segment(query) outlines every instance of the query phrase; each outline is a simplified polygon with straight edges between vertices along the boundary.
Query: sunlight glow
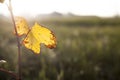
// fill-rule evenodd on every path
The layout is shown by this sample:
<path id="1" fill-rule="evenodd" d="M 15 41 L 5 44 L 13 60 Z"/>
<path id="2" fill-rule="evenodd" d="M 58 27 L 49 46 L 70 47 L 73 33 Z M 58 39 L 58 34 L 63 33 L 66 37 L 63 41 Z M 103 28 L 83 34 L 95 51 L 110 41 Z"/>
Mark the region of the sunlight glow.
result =
<path id="1" fill-rule="evenodd" d="M 13 10 L 15 15 L 24 14 L 33 15 L 42 14 L 46 14 L 51 13 L 55 11 L 63 13 L 67 13 L 69 12 L 80 15 L 89 15 L 106 16 L 112 16 L 117 15 L 119 14 L 120 16 L 120 1 L 118 0 L 12 0 Z M 1 10 L 0 14 L 1 12 L 7 14 L 8 14 L 8 12 L 5 6 L 3 7 L 2 8 L 3 4 L 1 7 L 1 3 L 0 6 Z"/>

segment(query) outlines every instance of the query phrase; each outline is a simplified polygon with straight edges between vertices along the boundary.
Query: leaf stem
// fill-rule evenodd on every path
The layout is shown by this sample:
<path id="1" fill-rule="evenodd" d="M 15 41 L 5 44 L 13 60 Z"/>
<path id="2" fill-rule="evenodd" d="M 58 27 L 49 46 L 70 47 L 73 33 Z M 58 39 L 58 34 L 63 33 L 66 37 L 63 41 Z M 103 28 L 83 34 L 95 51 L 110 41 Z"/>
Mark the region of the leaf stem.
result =
<path id="1" fill-rule="evenodd" d="M 21 80 L 21 46 L 20 41 L 16 27 L 14 17 L 12 10 L 11 0 L 9 0 L 9 4 L 8 9 L 9 9 L 12 20 L 15 32 L 17 41 L 18 51 L 18 80 Z"/>

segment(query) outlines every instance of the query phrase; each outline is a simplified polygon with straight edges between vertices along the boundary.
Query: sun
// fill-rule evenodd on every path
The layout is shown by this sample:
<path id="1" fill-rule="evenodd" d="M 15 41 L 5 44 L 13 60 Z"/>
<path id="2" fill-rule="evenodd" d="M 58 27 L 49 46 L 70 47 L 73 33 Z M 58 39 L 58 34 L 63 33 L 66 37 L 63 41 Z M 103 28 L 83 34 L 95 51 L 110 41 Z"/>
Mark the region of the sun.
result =
<path id="1" fill-rule="evenodd" d="M 38 3 L 39 0 L 36 0 L 38 2 L 34 2 L 36 1 L 34 0 L 11 0 L 12 8 L 14 16 L 15 15 L 28 14 L 30 14 L 34 15 L 38 14 L 40 10 L 41 9 L 43 8 L 39 8 L 39 7 L 38 5 L 37 7 Z M 5 0 L 4 4 L 0 4 L 0 10 L 1 8 L 0 13 L 1 13 L 5 15 L 9 15 L 9 12 L 6 4 L 9 4 L 9 0 Z M 38 9 L 38 8 L 40 9 L 39 10 Z"/>

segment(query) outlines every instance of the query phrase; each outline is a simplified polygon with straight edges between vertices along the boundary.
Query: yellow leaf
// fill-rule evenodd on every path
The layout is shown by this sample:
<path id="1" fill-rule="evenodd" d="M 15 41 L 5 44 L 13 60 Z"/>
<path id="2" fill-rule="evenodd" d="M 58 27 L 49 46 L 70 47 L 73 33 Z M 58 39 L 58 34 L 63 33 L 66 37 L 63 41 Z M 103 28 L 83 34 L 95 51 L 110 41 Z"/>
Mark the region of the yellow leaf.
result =
<path id="1" fill-rule="evenodd" d="M 39 53 L 40 51 L 40 42 L 38 41 L 37 40 L 34 36 L 32 32 L 29 32 L 29 33 L 23 42 L 24 46 L 29 49 L 35 52 L 35 53 Z"/>
<path id="2" fill-rule="evenodd" d="M 15 16 L 15 22 L 17 31 L 19 36 L 21 36 L 25 34 L 27 34 L 27 33 L 29 30 L 29 28 L 26 20 L 22 17 L 17 16 L 16 18 Z M 15 31 L 14 32 L 15 34 Z"/>
<path id="3" fill-rule="evenodd" d="M 35 24 L 31 29 L 31 30 L 28 34 L 26 38 L 24 39 L 23 43 L 25 47 L 33 51 L 34 53 L 39 54 L 40 52 L 40 45 L 41 43 L 45 44 L 48 48 L 55 48 L 56 46 L 56 39 L 53 33 L 53 32 L 46 28 L 39 25 L 40 24 L 35 23 Z"/>

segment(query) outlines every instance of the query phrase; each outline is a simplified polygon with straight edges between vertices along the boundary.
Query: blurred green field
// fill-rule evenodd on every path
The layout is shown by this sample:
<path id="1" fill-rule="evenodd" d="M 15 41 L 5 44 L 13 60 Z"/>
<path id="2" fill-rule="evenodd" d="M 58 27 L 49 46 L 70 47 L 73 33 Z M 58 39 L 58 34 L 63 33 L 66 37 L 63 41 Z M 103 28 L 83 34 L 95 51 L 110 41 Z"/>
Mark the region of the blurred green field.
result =
<path id="1" fill-rule="evenodd" d="M 88 17 L 79 17 L 75 16 L 77 17 L 66 17 L 62 18 L 58 17 L 42 20 L 38 19 L 40 18 L 34 20 L 30 20 L 30 24 L 33 24 L 35 20 L 36 21 L 45 26 L 46 26 L 54 32 L 57 38 L 57 47 L 54 49 L 48 49 L 43 45 L 42 44 L 41 50 L 41 54 L 37 55 L 34 54 L 30 51 L 23 47 L 22 48 L 22 76 L 23 80 L 120 80 L 120 18 L 108 18 Z M 13 34 L 11 21 L 1 18 L 0 21 L 0 60 L 5 60 L 8 62 L 4 64 L 0 64 L 0 67 L 17 72 L 16 66 L 17 64 L 17 50 L 16 39 Z M 3 72 L 0 72 L 0 80 L 15 80 L 12 77 L 7 74 Z"/>

